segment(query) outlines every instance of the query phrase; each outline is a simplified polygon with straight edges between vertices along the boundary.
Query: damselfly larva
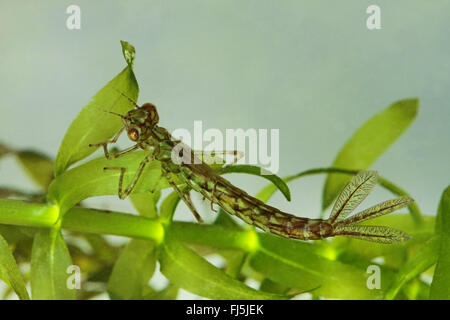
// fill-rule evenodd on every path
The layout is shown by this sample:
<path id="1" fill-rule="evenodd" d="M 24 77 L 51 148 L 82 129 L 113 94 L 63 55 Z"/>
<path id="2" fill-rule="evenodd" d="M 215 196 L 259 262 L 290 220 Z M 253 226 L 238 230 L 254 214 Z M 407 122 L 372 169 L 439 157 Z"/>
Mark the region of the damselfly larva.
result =
<path id="1" fill-rule="evenodd" d="M 345 236 L 383 243 L 394 243 L 408 240 L 409 236 L 402 231 L 387 226 L 372 226 L 358 224 L 364 221 L 393 212 L 410 204 L 413 200 L 407 197 L 403 197 L 383 202 L 351 216 L 350 214 L 367 196 L 376 184 L 378 174 L 374 171 L 362 171 L 352 178 L 339 195 L 328 219 L 313 219 L 298 217 L 281 211 L 249 195 L 244 191 L 234 186 L 205 163 L 187 146 L 183 144 L 181 150 L 179 147 L 181 142 L 174 139 L 165 128 L 158 126 L 159 118 L 156 108 L 152 103 L 146 103 L 140 106 L 130 98 L 119 92 L 123 96 L 135 107 L 124 115 L 113 113 L 121 117 L 123 126 L 112 140 L 90 145 L 90 146 L 103 147 L 105 155 L 108 159 L 119 157 L 138 149 L 148 150 L 153 149 L 152 153 L 144 158 L 129 186 L 123 190 L 123 178 L 127 168 L 119 167 L 109 167 L 104 169 L 120 171 L 118 194 L 120 199 L 124 199 L 130 194 L 142 173 L 145 166 L 149 161 L 156 160 L 161 162 L 162 174 L 186 204 L 200 223 L 201 219 L 189 197 L 189 191 L 182 191 L 172 179 L 171 174 L 178 176 L 189 188 L 198 192 L 211 202 L 211 209 L 215 203 L 229 214 L 237 216 L 245 222 L 263 230 L 284 237 L 303 240 L 316 240 L 336 236 Z M 134 146 L 114 154 L 108 152 L 107 145 L 116 142 L 122 131 L 126 131 L 129 139 L 135 142 Z M 174 151 L 181 161 L 173 161 Z"/>

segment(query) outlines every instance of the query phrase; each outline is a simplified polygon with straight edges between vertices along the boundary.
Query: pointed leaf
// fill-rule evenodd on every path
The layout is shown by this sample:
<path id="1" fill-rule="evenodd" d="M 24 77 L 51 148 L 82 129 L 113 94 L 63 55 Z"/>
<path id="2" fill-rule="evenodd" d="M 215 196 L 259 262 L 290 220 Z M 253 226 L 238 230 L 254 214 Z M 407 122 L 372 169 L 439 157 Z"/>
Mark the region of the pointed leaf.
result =
<path id="1" fill-rule="evenodd" d="M 178 287 L 172 284 L 168 284 L 165 288 L 159 291 L 152 290 L 152 291 L 147 293 L 143 298 L 143 300 L 176 300 L 179 291 Z"/>
<path id="2" fill-rule="evenodd" d="M 122 47 L 122 52 L 125 59 L 125 60 L 130 67 L 133 68 L 135 56 L 135 49 L 130 43 L 121 40 L 120 42 Z"/>
<path id="3" fill-rule="evenodd" d="M 103 235 L 89 233 L 85 233 L 81 235 L 89 244 L 93 251 L 93 255 L 95 255 L 95 258 L 105 262 L 106 263 L 112 265 L 118 259 L 119 253 L 120 248 L 110 243 Z"/>
<path id="4" fill-rule="evenodd" d="M 349 169 L 363 170 L 367 168 L 398 138 L 409 126 L 415 118 L 418 108 L 418 99 L 406 99 L 394 103 L 390 107 L 375 115 L 356 131 L 353 136 L 349 139 L 339 152 L 333 163 L 333 167 Z M 324 186 L 322 208 L 325 209 L 331 204 L 339 192 L 350 179 L 347 175 L 335 174 L 329 174 Z"/>
<path id="5" fill-rule="evenodd" d="M 173 218 L 173 216 L 178 205 L 180 200 L 181 200 L 176 191 L 173 191 L 165 198 L 161 204 L 160 212 L 161 220 L 167 222 L 171 222 Z"/>
<path id="6" fill-rule="evenodd" d="M 43 190 L 47 190 L 49 184 L 53 178 L 53 161 L 48 157 L 40 153 L 30 150 L 25 150 L 16 153 L 17 158 L 33 181 L 37 183 Z"/>
<path id="7" fill-rule="evenodd" d="M 141 299 L 151 277 L 152 276 L 156 266 L 156 257 L 157 251 L 154 241 L 148 240 L 132 239 L 123 250 L 115 264 L 111 275 L 108 282 L 108 292 L 111 298 L 115 300 L 118 299 L 124 300 L 135 299 Z"/>
<path id="8" fill-rule="evenodd" d="M 72 265 L 70 254 L 59 230 L 57 229 L 46 229 L 39 232 L 35 237 L 33 244 L 31 262 L 31 284 L 32 298 L 35 300 L 67 300 L 76 299 L 76 289 L 70 289 L 68 286 L 68 281 L 71 274 L 67 274 L 68 267 Z"/>
<path id="9" fill-rule="evenodd" d="M 279 283 L 273 281 L 267 278 L 265 278 L 261 283 L 261 284 L 259 289 L 263 291 L 268 292 L 280 294 L 286 294 L 290 289 L 289 287 Z"/>
<path id="10" fill-rule="evenodd" d="M 226 265 L 225 272 L 233 278 L 238 278 L 241 273 L 241 270 L 246 260 L 248 253 L 240 250 L 217 249 L 217 252 L 226 260 Z M 233 220 L 230 215 L 225 212 L 222 208 L 220 208 L 217 217 L 214 222 L 214 225 L 224 226 L 233 229 L 238 230 L 242 230 L 242 227 Z"/>
<path id="11" fill-rule="evenodd" d="M 440 237 L 440 243 L 439 247 L 438 260 L 431 287 L 430 294 L 430 299 L 446 300 L 450 300 L 450 276 L 449 272 L 450 268 L 450 186 L 448 186 L 442 194 L 438 211 L 438 224 L 436 229 L 437 233 Z"/>
<path id="12" fill-rule="evenodd" d="M 133 205 L 136 209 L 140 215 L 150 218 L 157 218 L 157 204 L 161 195 L 161 193 L 159 190 L 152 193 L 152 192 L 137 193 L 130 195 L 130 199 Z"/>
<path id="13" fill-rule="evenodd" d="M 21 300 L 29 300 L 29 296 L 25 286 L 25 284 L 21 274 L 20 273 L 18 267 L 10 249 L 7 243 L 4 238 L 0 234 L 0 280 L 2 280 L 10 286 Z"/>
<path id="14" fill-rule="evenodd" d="M 128 66 L 96 94 L 73 121 L 65 135 L 58 153 L 55 164 L 55 176 L 59 175 L 67 169 L 72 164 L 88 156 L 97 150 L 95 147 L 89 147 L 89 144 L 99 143 L 107 140 L 113 136 L 122 126 L 121 119 L 117 116 L 101 111 L 104 110 L 113 111 L 122 115 L 134 107 L 131 103 L 116 90 L 121 92 L 132 100 L 137 101 L 139 89 L 132 67 L 134 55 L 134 48 L 126 42 L 122 42 L 122 47 Z"/>
<path id="15" fill-rule="evenodd" d="M 437 258 L 438 246 L 438 239 L 434 237 L 422 245 L 406 263 L 396 273 L 395 277 L 393 281 L 390 285 L 385 295 L 385 299 L 389 300 L 394 299 L 404 284 L 413 279 L 421 274 L 429 268 L 436 263 Z"/>
<path id="16" fill-rule="evenodd" d="M 214 266 L 190 249 L 181 244 L 168 233 L 163 244 L 160 256 L 161 271 L 172 283 L 193 293 L 210 299 L 231 300 L 256 300 L 279 299 L 286 299 L 290 297 L 276 294 L 265 293 L 251 288 L 227 275 L 222 271 Z"/>

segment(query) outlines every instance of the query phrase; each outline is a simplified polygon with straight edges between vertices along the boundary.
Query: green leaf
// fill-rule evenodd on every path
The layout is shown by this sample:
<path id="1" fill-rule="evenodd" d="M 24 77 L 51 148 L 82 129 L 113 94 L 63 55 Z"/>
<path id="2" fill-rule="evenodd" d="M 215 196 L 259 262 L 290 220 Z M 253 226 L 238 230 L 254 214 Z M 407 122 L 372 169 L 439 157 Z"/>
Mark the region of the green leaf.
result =
<path id="1" fill-rule="evenodd" d="M 159 200 L 161 195 L 161 191 L 156 191 L 154 192 L 147 192 L 134 194 L 130 195 L 130 199 L 133 205 L 136 209 L 140 215 L 150 218 L 157 218 L 157 204 Z"/>
<path id="2" fill-rule="evenodd" d="M 133 68 L 134 61 L 135 57 L 135 49 L 130 43 L 121 40 L 122 52 L 125 59 L 125 60 L 130 67 Z"/>
<path id="3" fill-rule="evenodd" d="M 219 170 L 219 174 L 238 173 L 244 173 L 259 176 L 264 178 L 272 182 L 282 193 L 286 198 L 289 202 L 291 200 L 291 196 L 289 188 L 283 179 L 282 179 L 276 175 L 272 174 L 263 174 L 262 171 L 263 169 L 257 166 L 249 165 L 235 165 L 231 166 L 226 166 Z"/>
<path id="4" fill-rule="evenodd" d="M 68 284 L 71 274 L 67 273 L 68 267 L 72 265 L 70 254 L 59 230 L 57 229 L 46 229 L 39 232 L 35 237 L 33 244 L 31 262 L 31 284 L 32 298 L 35 300 L 67 300 L 76 299 L 76 289 L 69 289 Z"/>
<path id="5" fill-rule="evenodd" d="M 10 286 L 21 300 L 29 300 L 29 296 L 25 286 L 25 284 L 21 274 L 20 273 L 18 267 L 10 249 L 7 243 L 4 238 L 0 234 L 0 279 L 2 280 Z"/>
<path id="6" fill-rule="evenodd" d="M 124 300 L 135 299 L 141 299 L 151 277 L 152 276 L 156 266 L 156 259 L 157 251 L 154 241 L 148 240 L 132 239 L 123 250 L 114 266 L 113 270 L 108 282 L 108 292 L 111 298 L 115 300 L 120 299 Z"/>
<path id="7" fill-rule="evenodd" d="M 226 262 L 225 273 L 234 279 L 238 279 L 241 274 L 242 269 L 248 256 L 248 253 L 238 250 L 232 250 L 222 249 L 217 252 L 224 258 Z"/>
<path id="8" fill-rule="evenodd" d="M 332 167 L 361 170 L 368 168 L 409 126 L 415 118 L 418 108 L 418 99 L 406 99 L 397 102 L 374 116 L 355 132 L 353 136 L 349 139 L 339 152 L 333 163 Z M 322 208 L 325 209 L 331 204 L 341 190 L 351 178 L 347 175 L 337 174 L 329 174 L 326 180 L 323 192 L 322 201 Z"/>
<path id="9" fill-rule="evenodd" d="M 233 300 L 248 300 L 285 299 L 289 298 L 288 296 L 261 292 L 251 288 L 227 275 L 222 271 L 212 265 L 200 256 L 180 243 L 169 234 L 167 235 L 161 249 L 160 257 L 161 271 L 172 283 L 193 293 L 210 299 Z"/>
<path id="10" fill-rule="evenodd" d="M 0 236 L 2 236 L 6 242 L 7 242 L 11 245 L 14 245 L 20 242 L 25 242 L 29 240 L 29 236 L 22 231 L 25 228 L 12 225 L 6 225 L 0 224 Z"/>
<path id="11" fill-rule="evenodd" d="M 380 298 L 382 295 L 381 290 L 369 290 L 366 285 L 366 280 L 369 275 L 365 273 L 365 270 L 349 265 L 344 264 L 338 261 L 330 260 L 316 254 L 312 245 L 308 243 L 281 238 L 266 234 L 258 234 L 259 240 L 258 250 L 255 251 L 250 259 L 250 263 L 251 267 L 273 281 L 291 288 L 307 291 L 317 288 L 314 292 L 319 295 L 327 298 L 348 299 L 367 299 Z"/>
<path id="12" fill-rule="evenodd" d="M 140 163 L 148 153 L 147 151 L 141 151 L 139 152 L 134 152 L 122 157 L 110 160 L 103 157 L 96 159 L 90 161 L 65 172 L 53 180 L 49 188 L 48 199 L 53 202 L 58 203 L 61 208 L 61 212 L 64 213 L 73 206 L 82 200 L 90 197 L 104 195 L 118 195 L 118 186 L 120 174 L 120 170 L 110 170 L 104 171 L 104 167 L 123 167 L 127 168 L 124 178 L 123 185 L 126 189 L 136 173 Z M 160 179 L 161 171 L 159 161 L 152 161 L 147 164 L 132 193 L 141 193 L 155 188 L 157 183 Z"/>
<path id="13" fill-rule="evenodd" d="M 111 265 L 118 259 L 119 253 L 120 248 L 109 243 L 103 235 L 87 233 L 84 233 L 80 235 L 88 242 L 92 249 L 94 257 L 97 259 Z"/>
<path id="14" fill-rule="evenodd" d="M 175 300 L 177 297 L 179 291 L 178 287 L 170 283 L 163 289 L 159 291 L 152 290 L 149 286 L 147 289 L 148 292 L 144 295 L 143 300 Z"/>
<path id="15" fill-rule="evenodd" d="M 429 298 L 430 286 L 419 278 L 418 279 L 417 277 L 412 280 L 403 286 L 402 290 L 397 297 L 398 299 L 409 300 L 426 300 Z M 402 296 L 404 295 L 405 297 Z"/>
<path id="16" fill-rule="evenodd" d="M 233 278 L 238 278 L 241 273 L 242 268 L 246 260 L 248 253 L 241 250 L 218 249 L 217 252 L 225 259 L 226 263 L 225 273 L 229 275 Z M 214 225 L 222 226 L 237 230 L 242 230 L 242 227 L 240 226 L 232 219 L 230 215 L 225 212 L 222 208 L 220 208 L 217 217 L 214 222 Z"/>
<path id="17" fill-rule="evenodd" d="M 447 213 L 450 207 L 450 186 L 448 186 L 443 192 L 439 203 L 437 212 L 435 228 L 435 234 L 440 235 L 446 232 L 445 228 L 443 220 Z"/>
<path id="18" fill-rule="evenodd" d="M 48 157 L 38 152 L 30 150 L 24 150 L 16 153 L 16 155 L 19 161 L 32 180 L 38 184 L 43 190 L 47 190 L 48 186 L 53 178 L 53 161 Z"/>
<path id="19" fill-rule="evenodd" d="M 139 89 L 138 84 L 132 69 L 134 54 L 134 48 L 126 42 L 122 42 L 122 47 L 128 66 L 96 94 L 73 121 L 65 135 L 58 153 L 55 164 L 55 177 L 64 172 L 69 166 L 95 152 L 97 148 L 93 147 L 89 147 L 89 145 L 106 141 L 119 131 L 122 126 L 121 119 L 117 116 L 102 111 L 102 110 L 113 111 L 120 114 L 124 114 L 134 107 L 128 100 L 119 93 L 120 92 L 127 96 L 132 100 L 137 101 Z"/>
<path id="20" fill-rule="evenodd" d="M 289 287 L 275 282 L 267 278 L 265 278 L 261 283 L 260 288 L 258 288 L 262 291 L 281 294 L 286 294 L 289 290 L 290 289 Z"/>
<path id="21" fill-rule="evenodd" d="M 449 272 L 450 268 L 450 186 L 448 186 L 442 194 L 438 211 L 438 224 L 436 230 L 440 238 L 440 243 L 439 247 L 438 260 L 431 287 L 430 294 L 430 299 L 443 300 L 450 300 L 450 276 Z"/>
<path id="22" fill-rule="evenodd" d="M 173 191 L 165 198 L 161 204 L 160 212 L 161 218 L 161 220 L 167 223 L 171 222 L 176 209 L 179 203 L 180 199 L 177 192 Z"/>
<path id="23" fill-rule="evenodd" d="M 393 281 L 390 285 L 385 295 L 385 299 L 391 300 L 394 299 L 404 284 L 413 279 L 421 274 L 429 268 L 436 263 L 438 247 L 438 239 L 435 237 L 424 243 L 420 249 L 416 251 L 412 257 L 398 270 Z"/>

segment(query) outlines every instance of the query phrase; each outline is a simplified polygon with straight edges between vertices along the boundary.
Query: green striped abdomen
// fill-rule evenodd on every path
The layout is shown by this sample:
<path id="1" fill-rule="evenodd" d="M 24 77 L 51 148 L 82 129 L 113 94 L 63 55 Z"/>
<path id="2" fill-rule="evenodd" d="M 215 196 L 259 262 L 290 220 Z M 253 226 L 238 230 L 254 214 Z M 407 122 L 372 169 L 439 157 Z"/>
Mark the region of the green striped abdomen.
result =
<path id="1" fill-rule="evenodd" d="M 232 215 L 236 216 L 248 224 L 256 226 L 264 231 L 285 237 L 305 240 L 320 239 L 332 235 L 332 228 L 330 224 L 320 219 L 315 219 L 301 218 L 278 210 L 249 195 L 244 191 L 236 187 L 218 175 L 206 177 L 195 173 L 188 167 L 183 167 L 180 173 L 180 177 L 193 189 L 201 194 L 207 199 L 220 206 L 223 210 Z"/>

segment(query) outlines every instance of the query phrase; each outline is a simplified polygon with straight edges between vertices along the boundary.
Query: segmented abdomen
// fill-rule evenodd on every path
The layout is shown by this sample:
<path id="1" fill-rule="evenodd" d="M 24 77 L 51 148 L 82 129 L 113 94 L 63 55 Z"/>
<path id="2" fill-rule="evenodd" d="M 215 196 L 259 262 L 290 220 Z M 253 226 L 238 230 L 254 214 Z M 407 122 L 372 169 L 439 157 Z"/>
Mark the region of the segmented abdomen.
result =
<path id="1" fill-rule="evenodd" d="M 228 213 L 238 217 L 248 224 L 253 225 L 265 231 L 284 237 L 306 240 L 320 239 L 328 236 L 332 231 L 331 225 L 320 219 L 311 219 L 299 217 L 278 210 L 249 195 L 244 191 L 234 186 L 229 182 L 217 174 L 206 177 L 192 172 L 189 168 L 183 167 L 181 177 L 191 188 L 200 193 L 207 199 L 217 204 Z"/>

